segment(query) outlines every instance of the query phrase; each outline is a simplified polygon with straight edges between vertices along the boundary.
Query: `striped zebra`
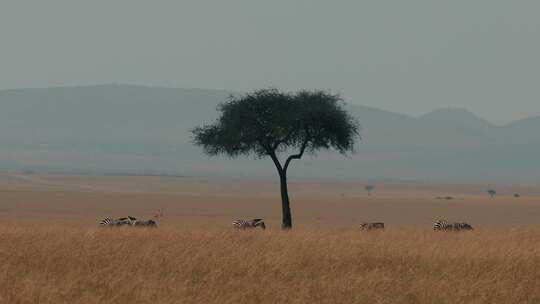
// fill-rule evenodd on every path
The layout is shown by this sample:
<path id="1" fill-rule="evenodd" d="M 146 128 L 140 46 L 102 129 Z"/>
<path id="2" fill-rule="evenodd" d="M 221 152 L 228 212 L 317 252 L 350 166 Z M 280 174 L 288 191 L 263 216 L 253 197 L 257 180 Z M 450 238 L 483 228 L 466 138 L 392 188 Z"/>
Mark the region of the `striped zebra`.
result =
<path id="1" fill-rule="evenodd" d="M 98 224 L 102 227 L 118 227 L 122 226 L 145 227 L 157 227 L 160 219 L 164 215 L 161 208 L 157 213 L 155 213 L 152 219 L 145 220 L 137 219 L 136 217 L 130 216 L 115 219 L 113 218 L 107 217 L 101 220 Z"/>
<path id="2" fill-rule="evenodd" d="M 144 220 L 138 220 L 134 222 L 133 226 L 138 227 L 144 227 L 157 228 L 159 222 L 161 217 L 163 216 L 163 212 L 161 208 L 158 212 L 153 215 L 152 219 Z"/>
<path id="3" fill-rule="evenodd" d="M 433 224 L 433 230 L 436 231 L 443 231 L 452 230 L 454 225 L 444 220 L 436 220 Z"/>
<path id="4" fill-rule="evenodd" d="M 366 223 L 365 222 L 360 224 L 360 228 L 361 230 L 365 230 L 369 231 L 373 229 L 384 229 L 385 227 L 384 223 L 380 222 Z"/>
<path id="5" fill-rule="evenodd" d="M 111 227 L 128 226 L 132 224 L 126 219 L 128 218 L 120 218 L 116 219 L 108 217 L 106 217 L 99 222 L 99 226 L 106 227 Z"/>
<path id="6" fill-rule="evenodd" d="M 470 224 L 463 222 L 461 223 L 454 223 L 453 226 L 453 230 L 459 231 L 462 230 L 473 230 L 473 228 Z"/>
<path id="7" fill-rule="evenodd" d="M 263 219 L 254 219 L 252 220 L 236 220 L 232 222 L 232 224 L 233 228 L 238 229 L 244 230 L 245 229 L 250 229 L 259 227 L 264 230 L 266 227 L 265 223 L 264 223 Z"/>
<path id="8" fill-rule="evenodd" d="M 100 220 L 99 225 L 100 226 L 104 227 L 113 226 L 115 222 L 115 220 L 109 217 L 107 217 Z"/>
<path id="9" fill-rule="evenodd" d="M 473 230 L 473 227 L 469 224 L 464 222 L 460 223 L 459 222 L 451 223 L 444 220 L 436 220 L 433 224 L 433 229 L 436 231 L 454 231 L 469 230 Z"/>
<path id="10" fill-rule="evenodd" d="M 131 216 L 127 216 L 127 217 L 118 218 L 116 219 L 108 217 L 107 217 L 103 219 L 99 222 L 99 225 L 103 227 L 113 227 L 128 226 L 132 226 L 137 222 L 137 218 Z"/>

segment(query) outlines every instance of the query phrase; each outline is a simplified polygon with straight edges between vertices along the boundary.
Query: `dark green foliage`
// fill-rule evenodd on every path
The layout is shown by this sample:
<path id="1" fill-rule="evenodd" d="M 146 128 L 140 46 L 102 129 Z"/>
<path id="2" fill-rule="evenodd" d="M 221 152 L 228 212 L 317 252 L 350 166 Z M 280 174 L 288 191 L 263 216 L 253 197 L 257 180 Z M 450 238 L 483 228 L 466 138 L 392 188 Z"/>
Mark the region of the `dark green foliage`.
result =
<path id="1" fill-rule="evenodd" d="M 342 153 L 353 150 L 355 140 L 358 135 L 359 128 L 357 122 L 343 109 L 341 100 L 339 96 L 320 91 L 311 92 L 303 91 L 293 94 L 284 93 L 274 89 L 261 90 L 239 97 L 230 97 L 228 101 L 218 106 L 222 116 L 213 124 L 197 128 L 193 130 L 195 144 L 202 146 L 207 154 L 211 155 L 224 154 L 234 157 L 240 155 L 254 154 L 261 157 L 275 153 L 284 152 L 289 149 L 296 149 L 301 152 L 305 151 L 314 152 L 320 149 L 328 149 L 333 148 Z"/>

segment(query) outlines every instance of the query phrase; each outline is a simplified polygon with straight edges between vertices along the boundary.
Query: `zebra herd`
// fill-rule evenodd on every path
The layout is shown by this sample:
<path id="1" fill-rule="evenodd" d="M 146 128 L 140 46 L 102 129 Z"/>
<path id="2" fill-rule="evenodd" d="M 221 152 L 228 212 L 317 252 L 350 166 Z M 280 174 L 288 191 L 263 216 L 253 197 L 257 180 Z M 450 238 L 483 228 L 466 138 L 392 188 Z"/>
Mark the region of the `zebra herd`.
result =
<path id="1" fill-rule="evenodd" d="M 124 226 L 131 227 L 144 227 L 155 228 L 158 226 L 159 220 L 162 216 L 162 210 L 154 215 L 152 219 L 143 220 L 130 216 L 119 218 L 115 218 L 107 217 L 101 220 L 98 224 L 102 227 L 120 227 Z M 447 222 L 449 221 L 439 219 L 433 222 L 433 231 L 460 231 L 473 230 L 473 228 L 470 224 L 463 222 Z M 266 225 L 263 219 L 258 218 L 250 220 L 239 219 L 232 222 L 232 228 L 240 230 L 245 230 L 257 228 L 264 230 L 266 229 Z M 368 231 L 385 229 L 385 224 L 382 222 L 364 222 L 360 224 L 360 230 Z"/>
<path id="2" fill-rule="evenodd" d="M 137 219 L 136 217 L 130 216 L 118 218 L 107 217 L 103 219 L 99 222 L 99 226 L 104 227 L 125 227 L 123 226 L 132 227 L 142 227 L 155 228 L 158 226 L 159 220 L 162 216 L 162 210 L 154 215 L 152 219 Z"/>
<path id="3" fill-rule="evenodd" d="M 463 222 L 450 222 L 443 220 L 438 220 L 434 221 L 433 226 L 433 231 L 458 231 L 473 230 L 473 228 L 470 224 Z M 232 222 L 232 227 L 236 229 L 241 229 L 241 230 L 257 228 L 266 229 L 266 226 L 263 219 L 254 219 L 252 220 L 236 220 Z M 363 230 L 368 231 L 380 229 L 384 229 L 386 225 L 382 222 L 364 222 L 360 224 L 360 229 Z"/>

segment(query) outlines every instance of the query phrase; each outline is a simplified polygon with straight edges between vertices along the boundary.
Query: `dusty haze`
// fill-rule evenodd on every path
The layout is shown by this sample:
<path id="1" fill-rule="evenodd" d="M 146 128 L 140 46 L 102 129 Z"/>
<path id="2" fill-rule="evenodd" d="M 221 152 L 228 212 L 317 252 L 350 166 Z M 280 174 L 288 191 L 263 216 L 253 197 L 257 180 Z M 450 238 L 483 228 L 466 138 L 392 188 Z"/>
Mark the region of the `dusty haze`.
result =
<path id="1" fill-rule="evenodd" d="M 0 36 L 2 40 L 2 51 L 0 55 L 0 88 L 19 88 L 110 83 L 114 82 L 181 87 L 193 87 L 245 91 L 260 87 L 277 86 L 285 89 L 322 88 L 341 92 L 351 102 L 414 115 L 422 114 L 441 107 L 465 107 L 477 114 L 498 124 L 540 114 L 538 83 L 540 76 L 540 41 L 538 37 L 540 3 L 533 1 L 501 1 L 497 0 L 469 1 L 285 1 L 171 1 L 117 0 L 73 1 L 69 0 L 31 1 L 3 0 L 0 12 Z"/>

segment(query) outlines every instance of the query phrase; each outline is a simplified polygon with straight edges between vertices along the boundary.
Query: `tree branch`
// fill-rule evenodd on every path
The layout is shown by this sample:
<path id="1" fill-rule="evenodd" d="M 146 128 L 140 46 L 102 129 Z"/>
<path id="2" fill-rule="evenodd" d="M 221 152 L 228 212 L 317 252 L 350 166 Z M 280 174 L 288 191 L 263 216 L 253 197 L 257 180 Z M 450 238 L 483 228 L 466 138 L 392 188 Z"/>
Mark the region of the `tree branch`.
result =
<path id="1" fill-rule="evenodd" d="M 302 145 L 299 153 L 297 154 L 290 155 L 287 159 L 283 168 L 283 171 L 286 172 L 290 163 L 293 159 L 301 159 L 304 153 L 310 138 L 311 137 L 307 136 L 302 144 Z"/>
<path id="2" fill-rule="evenodd" d="M 282 140 L 277 141 L 273 147 L 274 152 L 276 150 L 277 150 L 280 144 L 285 143 L 291 138 L 295 131 L 294 127 L 293 129 L 292 127 L 291 130 L 284 136 Z"/>
<path id="3" fill-rule="evenodd" d="M 271 158 L 273 161 L 280 175 L 283 174 L 284 170 L 279 160 L 274 151 L 271 151 L 268 153 Z"/>

